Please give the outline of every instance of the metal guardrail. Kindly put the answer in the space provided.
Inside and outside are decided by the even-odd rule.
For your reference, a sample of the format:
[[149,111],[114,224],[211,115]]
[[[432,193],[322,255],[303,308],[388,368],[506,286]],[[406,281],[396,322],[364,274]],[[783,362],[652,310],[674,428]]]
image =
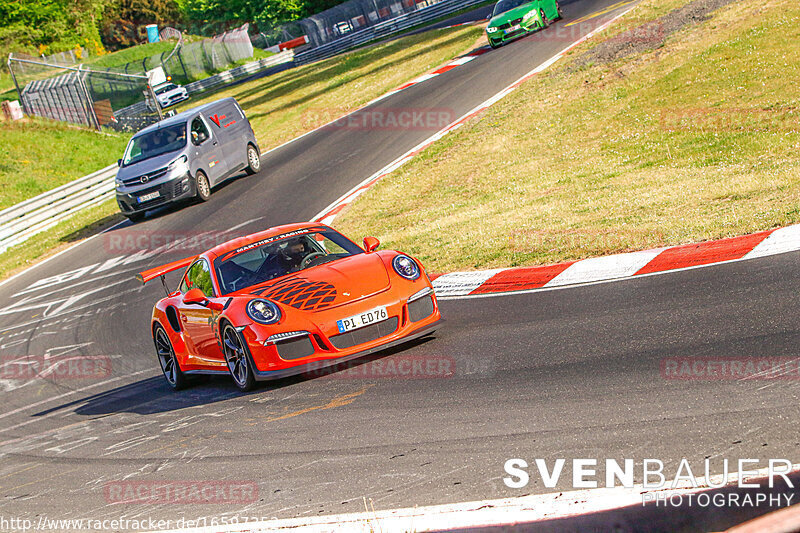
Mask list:
[[312,49],[297,53],[294,59],[295,64],[299,65],[309,63],[334,56],[344,51],[370,42],[379,39],[387,37],[399,32],[433,20],[471,6],[484,2],[486,0],[445,0],[403,15],[387,20],[370,27],[350,33],[340,38]]
[[118,166],[115,164],[8,208],[0,211],[0,253],[17,244],[23,242],[34,235],[48,229],[64,219],[81,210],[114,197],[115,193],[114,180]]

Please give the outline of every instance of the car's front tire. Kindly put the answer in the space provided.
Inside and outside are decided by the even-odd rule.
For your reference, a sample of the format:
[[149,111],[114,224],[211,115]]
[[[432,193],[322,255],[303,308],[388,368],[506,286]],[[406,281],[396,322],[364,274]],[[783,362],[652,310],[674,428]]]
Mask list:
[[211,190],[210,183],[206,174],[202,171],[198,170],[195,176],[195,183],[196,195],[199,200],[203,202],[207,201],[211,195]]
[[541,29],[545,29],[546,28],[550,25],[551,21],[547,18],[546,14],[543,8],[540,8],[540,12],[541,22],[542,24]]
[[247,165],[246,170],[247,174],[252,175],[258,173],[261,167],[261,162],[260,157],[257,150],[252,144],[247,144]]
[[232,325],[226,324],[223,330],[223,348],[225,359],[227,365],[234,383],[241,391],[246,392],[252,390],[256,383],[255,377],[249,362],[248,356],[242,340],[238,333]]
[[186,386],[186,378],[182,371],[175,355],[174,350],[165,329],[158,323],[153,330],[153,336],[157,357],[167,384],[174,390],[180,390]]

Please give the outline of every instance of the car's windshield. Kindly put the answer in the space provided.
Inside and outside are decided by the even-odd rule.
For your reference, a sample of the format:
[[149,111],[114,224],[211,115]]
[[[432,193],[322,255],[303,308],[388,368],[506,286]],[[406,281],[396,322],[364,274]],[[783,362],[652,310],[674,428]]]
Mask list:
[[499,14],[504,13],[519,6],[529,2],[531,0],[500,0],[495,6],[492,15],[493,17]]
[[215,267],[220,288],[222,294],[226,294],[282,276],[363,252],[363,250],[338,232],[328,229],[311,228],[280,235],[247,245],[224,254],[215,260]]
[[171,83],[164,86],[157,89],[156,89],[155,93],[159,95],[169,91],[177,88],[178,87],[174,84]]
[[123,159],[123,165],[128,165],[170,152],[178,150],[186,146],[186,125],[181,123],[161,128],[155,130],[135,137],[130,141]]

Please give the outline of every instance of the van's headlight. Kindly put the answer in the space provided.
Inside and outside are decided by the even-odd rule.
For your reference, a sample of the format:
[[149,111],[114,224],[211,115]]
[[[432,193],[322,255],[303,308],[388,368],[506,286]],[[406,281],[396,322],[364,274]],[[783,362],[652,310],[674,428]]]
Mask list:
[[118,178],[115,178],[115,185],[117,189],[122,188],[124,184],[123,181]]
[[281,320],[281,312],[277,305],[270,301],[269,300],[257,298],[249,301],[246,307],[246,314],[254,321],[261,324],[273,324]]
[[397,274],[406,279],[413,281],[420,277],[420,270],[415,261],[406,255],[401,254],[395,257],[392,262],[392,265]]
[[178,158],[170,163],[167,168],[168,171],[174,171],[179,170],[184,172],[188,172],[188,159],[186,155],[183,155]]

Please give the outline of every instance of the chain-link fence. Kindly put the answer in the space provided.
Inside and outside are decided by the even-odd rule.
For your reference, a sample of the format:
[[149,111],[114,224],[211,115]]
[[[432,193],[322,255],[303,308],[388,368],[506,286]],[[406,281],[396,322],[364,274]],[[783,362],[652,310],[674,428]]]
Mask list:
[[[119,130],[133,131],[159,119],[159,110],[153,105],[147,75],[92,70],[82,66],[68,66],[45,62],[34,58],[16,56],[12,54],[8,61],[9,68],[20,91],[21,102],[24,112],[29,115],[77,124],[99,129],[104,126]],[[132,106],[136,108],[132,112],[126,113]]]
[[173,81],[183,84],[206,77],[211,74],[224,70],[245,59],[253,57],[254,50],[248,35],[249,24],[246,24],[238,28],[214,37],[193,42],[185,42],[179,32],[171,28],[166,28],[160,32],[162,40],[178,37],[177,45],[171,50],[106,69],[109,72],[119,72],[127,74],[146,72],[160,66],[164,68],[165,72]]

